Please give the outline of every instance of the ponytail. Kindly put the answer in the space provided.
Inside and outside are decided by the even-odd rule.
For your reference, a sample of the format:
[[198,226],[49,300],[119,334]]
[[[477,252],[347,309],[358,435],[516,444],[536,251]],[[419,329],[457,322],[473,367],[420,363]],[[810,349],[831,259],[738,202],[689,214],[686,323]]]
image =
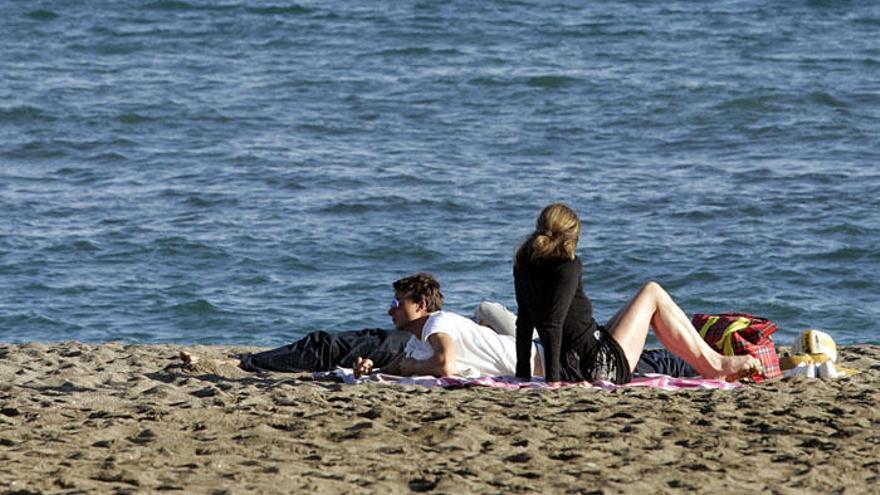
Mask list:
[[530,261],[547,260],[551,259],[566,260],[574,259],[580,231],[580,222],[575,212],[565,205],[560,203],[555,203],[544,208],[536,221],[535,229],[528,237],[519,248],[515,256],[515,265]]

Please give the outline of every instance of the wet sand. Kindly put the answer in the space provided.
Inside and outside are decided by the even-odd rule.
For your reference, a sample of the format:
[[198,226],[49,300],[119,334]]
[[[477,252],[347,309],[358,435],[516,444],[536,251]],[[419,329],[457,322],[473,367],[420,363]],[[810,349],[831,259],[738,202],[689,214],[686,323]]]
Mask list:
[[182,348],[199,356],[219,358],[248,348],[226,347],[62,343],[58,344],[0,344],[0,494],[73,493],[302,493],[669,493],[698,491],[708,493],[875,493],[880,482],[880,345],[842,346],[841,364],[861,369],[863,373],[846,379],[826,381],[801,377],[727,391],[626,389],[609,392],[597,389],[517,390],[485,389],[450,390],[378,384],[348,385],[314,379],[310,373],[251,374],[232,367],[203,362],[188,370],[176,357]]

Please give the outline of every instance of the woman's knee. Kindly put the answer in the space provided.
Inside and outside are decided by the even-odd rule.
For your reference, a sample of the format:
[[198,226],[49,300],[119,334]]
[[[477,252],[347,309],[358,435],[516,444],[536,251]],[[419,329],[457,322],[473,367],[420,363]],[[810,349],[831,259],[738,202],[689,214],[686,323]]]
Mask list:
[[645,282],[640,290],[640,292],[649,294],[655,296],[661,296],[666,294],[665,289],[657,282],[653,280],[648,280],[650,281]]

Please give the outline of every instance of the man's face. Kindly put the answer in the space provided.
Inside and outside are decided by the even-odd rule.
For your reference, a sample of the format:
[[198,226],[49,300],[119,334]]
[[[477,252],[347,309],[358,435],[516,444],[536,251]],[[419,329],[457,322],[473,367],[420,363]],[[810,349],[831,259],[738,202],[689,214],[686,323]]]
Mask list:
[[429,315],[424,303],[420,304],[415,303],[409,298],[401,294],[396,294],[387,312],[391,318],[394,325],[398,330],[411,331],[414,322]]

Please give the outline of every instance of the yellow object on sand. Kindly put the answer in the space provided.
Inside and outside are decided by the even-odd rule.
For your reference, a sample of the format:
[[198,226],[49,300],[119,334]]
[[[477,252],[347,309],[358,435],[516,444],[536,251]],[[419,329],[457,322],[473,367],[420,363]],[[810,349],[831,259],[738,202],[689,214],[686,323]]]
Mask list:
[[838,373],[843,373],[845,377],[849,377],[860,373],[862,371],[861,370],[854,368],[842,367],[838,367],[837,369]]
[[832,359],[824,353],[814,353],[812,354],[802,354],[779,357],[779,363],[785,377],[801,375],[802,376],[824,378],[840,378],[852,376],[861,372],[855,368],[836,367]]
[[830,359],[825,353],[819,353],[815,354],[801,354],[789,356],[781,356],[779,359],[780,369],[785,370],[794,368],[798,366],[807,365],[818,365],[828,361]]
[[802,333],[795,342],[793,347],[795,354],[816,354],[821,353],[827,355],[833,363],[837,361],[837,350],[835,342],[828,333],[813,329],[808,329]]

